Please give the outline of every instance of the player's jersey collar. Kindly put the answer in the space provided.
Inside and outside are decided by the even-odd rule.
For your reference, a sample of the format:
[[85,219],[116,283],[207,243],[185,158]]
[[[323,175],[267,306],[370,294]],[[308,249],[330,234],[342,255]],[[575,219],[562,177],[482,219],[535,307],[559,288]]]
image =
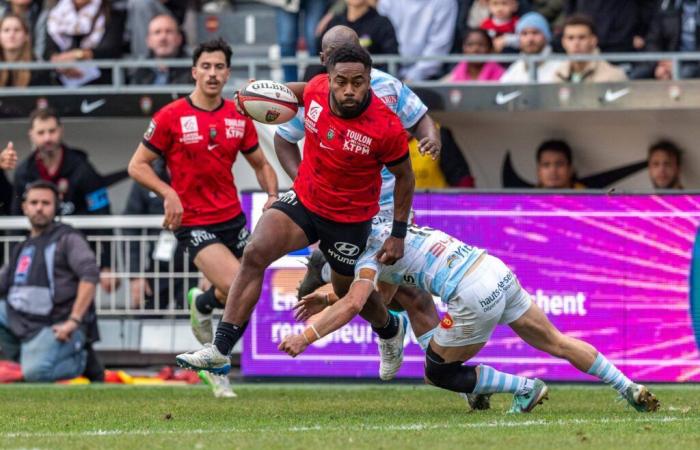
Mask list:
[[222,97],[221,99],[221,103],[215,108],[211,110],[207,110],[199,107],[195,105],[192,101],[191,97],[187,94],[186,99],[190,106],[199,111],[212,113],[217,111],[224,107],[225,101]]

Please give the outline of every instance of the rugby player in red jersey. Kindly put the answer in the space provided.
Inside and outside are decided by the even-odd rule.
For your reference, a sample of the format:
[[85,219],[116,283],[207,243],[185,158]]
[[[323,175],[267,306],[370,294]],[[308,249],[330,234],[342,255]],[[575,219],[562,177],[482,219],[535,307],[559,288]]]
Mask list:
[[[380,171],[384,165],[395,175],[393,224],[391,234],[378,253],[378,257],[384,264],[392,264],[403,256],[403,246],[415,182],[408,153],[407,136],[398,118],[370,89],[371,58],[363,48],[356,44],[346,44],[335,49],[325,60],[329,75],[319,75],[308,83],[290,84],[291,88],[303,102],[305,109],[305,136],[304,154],[292,190],[284,195],[263,214],[244,253],[240,270],[229,292],[223,318],[217,329],[214,344],[195,352],[178,355],[176,359],[181,366],[225,374],[230,368],[229,353],[241,336],[260,295],[265,267],[282,256],[317,241],[331,266],[334,291],[340,295],[347,292],[353,278],[355,261],[364,249],[371,229],[371,219],[379,210],[378,202],[381,183]],[[379,299],[375,298],[360,314],[372,324],[379,337],[390,338],[399,332],[398,316],[390,315]]]
[[[192,74],[196,82],[194,91],[188,96],[170,103],[155,114],[129,165],[129,173],[133,179],[163,198],[165,211],[164,228],[173,231],[179,242],[186,247],[195,264],[213,284],[211,289],[198,295],[194,291],[188,294],[194,334],[201,343],[212,342],[211,312],[214,308],[221,307],[240,265],[239,261],[249,237],[233,177],[232,166],[240,151],[254,170],[261,187],[269,196],[265,209],[277,200],[278,185],[276,174],[259,148],[257,135],[252,121],[238,112],[233,102],[222,98],[222,91],[229,77],[232,50],[224,40],[218,39],[200,45],[194,52]],[[152,169],[151,163],[159,157],[163,157],[171,174],[171,186],[162,181]]]

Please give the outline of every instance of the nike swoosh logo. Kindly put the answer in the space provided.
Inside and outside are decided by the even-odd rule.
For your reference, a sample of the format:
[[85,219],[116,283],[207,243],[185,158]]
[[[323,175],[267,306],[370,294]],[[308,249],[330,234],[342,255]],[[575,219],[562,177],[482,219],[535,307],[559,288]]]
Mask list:
[[320,147],[323,148],[330,150],[334,150],[333,148],[327,145],[326,145],[322,142],[320,142]]
[[614,102],[627,95],[631,92],[629,88],[625,88],[617,91],[614,91],[610,89],[606,90],[604,97],[604,101],[610,103]]
[[212,150],[219,146],[219,144],[216,144],[212,145],[208,145],[207,147],[210,152]]
[[511,102],[522,95],[522,91],[515,91],[505,94],[501,92],[498,92],[495,99],[495,103],[498,105],[503,105],[507,104]]
[[80,106],[80,111],[84,114],[88,114],[94,111],[102,106],[106,103],[106,99],[102,99],[92,102],[88,102],[87,100],[83,100]]

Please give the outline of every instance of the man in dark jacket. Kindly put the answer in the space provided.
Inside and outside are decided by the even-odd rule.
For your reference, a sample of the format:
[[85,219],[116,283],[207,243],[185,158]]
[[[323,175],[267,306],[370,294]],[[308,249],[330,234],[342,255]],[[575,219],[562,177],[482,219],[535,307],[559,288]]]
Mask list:
[[28,238],[13,249],[9,263],[0,270],[0,322],[0,347],[5,357],[20,363],[25,381],[49,382],[79,376],[84,372],[88,356],[87,345],[98,339],[95,310],[93,302],[99,272],[94,255],[84,237],[72,227],[54,221],[58,205],[59,192],[55,185],[47,181],[38,180],[28,186],[23,196],[22,209],[31,224],[31,232]]
[[[650,24],[648,33],[645,40],[645,50],[649,52],[697,52],[700,46],[700,0],[662,0],[657,7]],[[660,80],[670,80],[672,76],[672,63],[668,60],[663,60],[656,63],[643,63],[636,65],[630,77],[635,79],[654,78]],[[700,76],[700,69],[697,61],[688,61],[681,63],[679,77],[684,78],[695,78]]]
[[581,14],[587,15],[593,19],[599,40],[599,47],[602,52],[631,52],[638,49],[633,42],[645,36],[652,13],[657,0],[568,0],[566,8],[566,15]]
[[[183,36],[174,17],[168,14],[156,15],[149,23],[146,42],[148,46],[150,59],[175,59],[188,57],[183,50]],[[131,80],[131,84],[152,85],[185,84],[192,84],[191,67],[179,67],[175,68],[164,66],[158,67],[143,67],[138,69]]]
[[[30,182],[41,179],[52,182],[58,187],[60,200],[58,211],[59,215],[111,215],[108,193],[101,176],[90,163],[85,152],[66,146],[63,142],[63,130],[58,114],[50,108],[34,110],[30,115],[30,124],[29,137],[35,151],[18,164],[15,172],[14,187],[15,196],[13,200],[12,215],[22,215],[22,200],[20,196]],[[103,245],[100,254],[100,266],[103,272],[110,270],[110,250],[108,245]],[[103,278],[102,287],[110,293],[112,287],[109,278]]]

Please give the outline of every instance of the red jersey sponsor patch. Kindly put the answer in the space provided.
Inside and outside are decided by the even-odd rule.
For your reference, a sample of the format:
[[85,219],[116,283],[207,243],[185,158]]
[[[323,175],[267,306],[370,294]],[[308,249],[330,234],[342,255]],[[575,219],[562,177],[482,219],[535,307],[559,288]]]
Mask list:
[[293,185],[298,197],[305,207],[320,216],[336,222],[353,223],[369,220],[379,211],[378,201],[381,185],[380,171],[384,165],[392,165],[408,157],[407,135],[397,116],[378,98],[373,93],[369,106],[356,118],[344,119],[331,112],[329,101],[330,90],[328,75],[319,75],[308,83],[304,91],[305,117],[305,141],[303,158]]
[[250,152],[258,147],[258,137],[252,121],[236,111],[234,103],[225,99],[220,107],[212,111],[201,110],[193,105],[187,97],[170,103],[155,114],[144,136],[143,144],[163,156],[171,173],[171,184],[180,197],[184,210],[182,225],[187,226],[214,224],[230,220],[242,212],[232,172],[232,167],[239,152]]

